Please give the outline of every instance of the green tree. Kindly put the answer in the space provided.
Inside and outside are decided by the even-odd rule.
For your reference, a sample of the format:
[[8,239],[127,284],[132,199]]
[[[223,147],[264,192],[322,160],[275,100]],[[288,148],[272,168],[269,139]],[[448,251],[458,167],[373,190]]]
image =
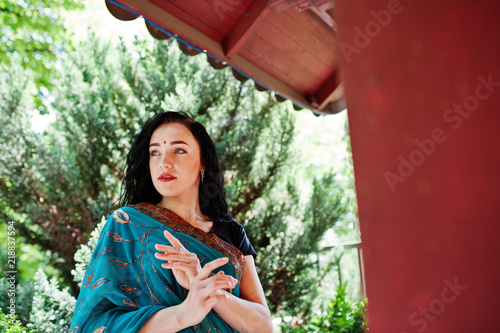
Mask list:
[[[21,66],[13,64],[10,71],[1,72],[0,94],[2,119],[2,131],[0,141],[7,152],[0,157],[0,201],[3,206],[0,213],[5,219],[18,221],[19,233],[28,240],[56,253],[63,260],[58,262],[54,256],[52,263],[61,268],[66,281],[71,281],[70,272],[74,265],[73,257],[76,245],[86,242],[86,237],[101,216],[109,214],[117,197],[123,151],[130,145],[130,136],[126,132],[134,131],[125,124],[133,124],[127,102],[127,92],[122,80],[113,81],[112,73],[119,74],[118,65],[112,61],[112,55],[107,53],[108,46],[97,43],[67,54],[61,60],[61,77],[55,82],[60,88],[53,88],[49,93],[54,102],[46,101],[57,120],[43,133],[36,133],[29,127],[33,100],[29,93],[33,81],[29,71],[23,70]],[[124,97],[120,102],[122,106],[115,106],[119,93]]]
[[68,0],[0,0],[0,36],[0,63],[9,66],[14,62],[20,61],[23,67],[33,70],[35,82],[39,85],[46,86],[51,85],[50,76],[55,73],[54,65],[57,55],[63,47],[70,47],[61,13],[66,10],[82,9],[83,5],[80,1]]
[[[76,51],[66,51],[60,58],[60,74],[43,99],[56,120],[41,134],[30,129],[30,119],[33,102],[28,93],[35,79],[19,64],[12,63],[12,70],[0,73],[0,115],[3,122],[0,143],[6,152],[0,158],[0,212],[2,218],[17,221],[19,233],[29,241],[55,253],[52,263],[62,269],[65,283],[73,283],[70,273],[75,265],[74,254],[78,245],[85,243],[89,234],[103,216],[107,217],[116,205],[126,152],[141,123],[157,112],[168,110],[190,111],[195,118],[206,125],[219,150],[226,178],[228,198],[232,214],[244,225],[259,255],[257,259],[259,273],[273,310],[305,315],[310,312],[318,271],[314,258],[325,232],[333,228],[345,231],[343,190],[333,174],[322,175],[314,181],[298,175],[297,158],[292,147],[295,114],[287,103],[278,103],[271,92],[256,92],[250,80],[243,83],[235,79],[229,69],[216,71],[208,65],[204,56],[185,57],[174,41],[160,42],[137,40],[132,44],[122,43],[116,48],[92,35],[89,39],[76,46]],[[309,198],[300,199],[300,193],[305,186],[312,188]],[[325,274],[332,266],[327,264],[318,274]]]

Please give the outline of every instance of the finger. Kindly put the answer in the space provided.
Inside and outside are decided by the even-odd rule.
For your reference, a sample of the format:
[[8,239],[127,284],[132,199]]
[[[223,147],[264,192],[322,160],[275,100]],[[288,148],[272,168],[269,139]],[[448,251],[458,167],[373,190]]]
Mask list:
[[197,257],[188,256],[184,255],[173,254],[157,252],[156,251],[155,256],[156,258],[161,260],[172,261],[177,261],[196,264],[198,263],[198,261]]
[[[169,245],[157,244],[156,243],[155,248],[156,250],[162,252],[162,254],[175,255],[179,255],[181,251],[181,249],[177,247],[173,247]],[[182,256],[192,258],[197,258],[197,255],[184,249],[184,254],[182,254]]]
[[169,262],[165,263],[162,263],[161,266],[162,268],[171,269],[176,269],[181,270],[187,272],[195,272],[196,274],[196,266],[195,266],[191,264],[179,262]]
[[217,282],[211,283],[207,286],[203,287],[198,284],[198,285],[194,286],[191,290],[195,290],[198,289],[198,292],[201,298],[206,300],[215,297],[222,295],[226,295],[229,296],[230,294],[226,291],[223,289],[233,289],[234,285],[228,281],[222,282]]
[[230,275],[226,275],[224,271],[220,270],[217,274],[213,274],[219,277],[220,276],[222,276],[224,280],[225,279],[233,280],[237,282],[238,280],[234,278],[234,277]]
[[164,230],[164,235],[167,239],[174,247],[182,248],[186,249],[184,247],[179,240],[172,235],[168,230]]
[[222,302],[229,300],[230,296],[226,294],[220,294],[216,295],[211,295],[211,297],[208,297],[206,301],[205,301],[207,306],[210,308],[213,308],[217,303]]
[[[233,289],[239,281],[233,277],[229,275],[221,274],[217,273],[203,280],[198,283],[199,287],[202,289],[208,290],[209,294],[213,292],[214,288],[217,289]],[[200,277],[201,271],[200,273],[196,278]]]
[[226,264],[229,260],[227,257],[223,257],[214,260],[206,264],[200,272],[197,277],[198,278],[202,280],[207,279],[213,270]]
[[167,253],[173,253],[178,254],[179,252],[178,248],[174,247],[170,245],[159,244],[155,244],[155,248],[158,252],[159,251]]
[[[216,281],[212,282],[207,286],[207,290],[214,290],[216,292],[220,290],[221,289],[234,289],[235,285],[235,284],[233,281],[229,280],[225,281]],[[212,292],[209,294],[213,294],[213,291]]]
[[206,278],[207,283],[221,282],[230,282],[233,286],[231,289],[236,285],[239,281],[233,277],[229,275],[221,274],[219,273],[207,279]]

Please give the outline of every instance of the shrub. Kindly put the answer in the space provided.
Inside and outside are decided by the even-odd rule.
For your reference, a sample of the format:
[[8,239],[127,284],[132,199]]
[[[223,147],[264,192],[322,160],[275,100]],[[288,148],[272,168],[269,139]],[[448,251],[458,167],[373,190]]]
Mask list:
[[10,333],[32,333],[27,329],[29,328],[24,327],[21,322],[17,319],[17,316],[12,317],[8,314],[4,314],[1,308],[0,309],[0,330],[1,332]]
[[[20,281],[16,286],[15,298],[16,302],[16,314],[18,319],[21,323],[26,324],[29,322],[29,315],[31,310],[33,298],[35,293],[35,289],[34,284],[32,280],[25,279]],[[3,313],[9,313],[8,306],[10,302],[10,298],[8,296],[9,292],[10,284],[5,277],[0,277],[0,311],[3,311]]]
[[[69,292],[67,287],[61,291],[57,278],[48,279],[46,274],[39,268],[34,278],[34,282],[30,280],[25,280],[16,285],[16,303],[20,305],[16,309],[17,316],[15,321],[8,315],[3,314],[8,310],[7,306],[9,301],[7,294],[9,283],[5,277],[0,277],[0,313],[3,317],[0,321],[0,332],[13,333],[21,332],[32,333],[53,333],[66,332],[69,330],[75,306],[76,300]],[[100,233],[107,220],[103,219],[92,232],[89,240],[87,244],[83,244],[75,254],[76,267],[72,272],[74,277],[74,281],[80,284],[93,252],[99,238]],[[23,326],[23,323],[27,325],[27,327]]]
[[30,322],[27,327],[34,332],[45,333],[63,333],[69,330],[74,310],[76,304],[76,300],[69,292],[67,286],[64,290],[59,290],[59,284],[55,276],[49,281],[43,271],[40,268],[35,275],[35,294],[30,315]]
[[282,326],[282,332],[291,333],[330,332],[343,333],[360,333],[367,332],[368,328],[366,324],[366,302],[362,301],[355,301],[350,299],[345,292],[346,284],[338,286],[335,298],[330,301],[325,310],[310,319],[309,322],[303,324],[299,327],[293,327],[287,324]]

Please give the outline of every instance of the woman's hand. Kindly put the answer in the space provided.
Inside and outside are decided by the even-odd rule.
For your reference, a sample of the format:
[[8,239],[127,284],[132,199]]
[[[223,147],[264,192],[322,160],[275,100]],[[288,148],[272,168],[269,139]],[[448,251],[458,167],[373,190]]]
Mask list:
[[227,256],[207,263],[199,273],[192,281],[191,288],[186,298],[181,304],[173,306],[167,307],[155,313],[141,328],[140,333],[155,332],[177,332],[185,328],[196,325],[202,321],[215,305],[226,302],[230,296],[222,290],[225,289],[233,289],[238,281],[232,277],[221,272],[212,275],[213,270],[226,264],[228,260]]
[[223,257],[212,261],[206,264],[192,282],[191,289],[189,292],[187,297],[181,305],[186,312],[186,318],[188,318],[188,326],[195,325],[202,321],[215,305],[228,299],[230,296],[223,292],[223,289],[233,289],[238,281],[238,280],[229,275],[225,275],[222,271],[216,274],[211,274],[213,270],[226,264],[228,261],[228,257]]
[[194,279],[198,275],[201,270],[201,266],[198,257],[193,253],[186,250],[179,240],[166,230],[163,233],[172,246],[168,245],[158,244],[155,245],[155,249],[160,252],[155,252],[155,257],[158,259],[168,261],[160,266],[164,268],[172,270],[174,276],[179,284],[185,289],[190,290]]

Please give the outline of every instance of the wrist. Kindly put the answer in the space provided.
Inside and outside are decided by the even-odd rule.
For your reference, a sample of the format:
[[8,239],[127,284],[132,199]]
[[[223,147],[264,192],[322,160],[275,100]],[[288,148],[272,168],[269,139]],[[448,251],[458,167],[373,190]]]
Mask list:
[[177,306],[178,308],[176,312],[176,321],[179,326],[179,327],[186,328],[194,325],[194,324],[190,322],[190,317],[186,307],[186,301],[184,301]]
[[214,305],[213,310],[217,311],[217,309],[223,307],[227,306],[227,304],[224,304],[228,301],[231,300],[231,297],[235,296],[231,293],[225,290],[220,290],[221,294],[225,295],[227,299],[227,301],[225,302],[220,302]]

